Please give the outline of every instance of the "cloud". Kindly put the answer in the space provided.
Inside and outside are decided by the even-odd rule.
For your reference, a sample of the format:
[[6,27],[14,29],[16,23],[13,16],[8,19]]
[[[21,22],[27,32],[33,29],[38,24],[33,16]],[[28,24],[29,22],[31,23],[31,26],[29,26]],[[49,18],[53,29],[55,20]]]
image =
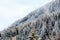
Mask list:
[[51,0],[16,0],[16,3],[22,5],[30,5],[35,7],[39,7],[45,5],[47,3],[53,1]]
[[16,0],[0,0],[0,9],[1,7],[10,8],[15,8],[16,4]]

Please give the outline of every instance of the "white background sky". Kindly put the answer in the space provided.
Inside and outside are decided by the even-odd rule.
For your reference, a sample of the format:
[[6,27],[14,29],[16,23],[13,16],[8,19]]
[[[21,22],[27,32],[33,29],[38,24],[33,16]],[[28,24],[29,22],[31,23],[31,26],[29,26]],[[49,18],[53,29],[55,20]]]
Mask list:
[[23,18],[24,17],[29,13],[34,10],[42,6],[51,1],[53,0],[0,0],[0,31],[7,28],[9,26],[14,22],[19,19]]

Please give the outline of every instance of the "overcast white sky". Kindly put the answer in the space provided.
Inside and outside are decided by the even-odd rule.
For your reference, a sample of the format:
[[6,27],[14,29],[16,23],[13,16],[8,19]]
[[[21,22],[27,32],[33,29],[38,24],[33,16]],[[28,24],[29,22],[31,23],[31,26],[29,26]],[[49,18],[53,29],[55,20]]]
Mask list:
[[26,16],[27,14],[36,9],[42,6],[51,1],[52,0],[0,0],[0,31],[6,28],[11,25],[11,24],[17,20],[22,18]]

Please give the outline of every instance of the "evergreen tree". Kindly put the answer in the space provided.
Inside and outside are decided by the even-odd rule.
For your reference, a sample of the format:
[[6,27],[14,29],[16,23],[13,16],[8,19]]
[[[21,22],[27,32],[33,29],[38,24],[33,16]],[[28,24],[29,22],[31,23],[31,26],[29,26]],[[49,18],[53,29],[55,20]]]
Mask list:
[[38,40],[38,37],[35,30],[32,30],[31,34],[29,38],[31,39],[29,40]]

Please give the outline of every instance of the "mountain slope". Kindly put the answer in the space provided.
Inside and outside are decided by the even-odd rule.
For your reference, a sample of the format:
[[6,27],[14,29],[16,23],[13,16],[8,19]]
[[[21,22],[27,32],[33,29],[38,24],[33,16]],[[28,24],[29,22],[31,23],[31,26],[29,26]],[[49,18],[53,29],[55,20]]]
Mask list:
[[39,15],[46,14],[54,12],[60,12],[60,1],[58,0],[54,0],[56,1],[51,1],[53,2],[49,3],[42,7],[32,12],[21,20],[18,20],[15,24],[14,22],[14,26],[18,25],[27,21],[28,22],[29,21],[37,18],[41,16]]
[[0,31],[0,40],[13,40],[10,38],[15,37],[16,37],[16,40],[28,40],[28,38],[31,32],[31,30],[35,29],[36,33],[38,36],[40,40],[60,40],[60,0],[55,0],[46,5],[32,12],[21,20],[19,20],[14,23],[8,28],[7,29],[2,31],[1,33]]

